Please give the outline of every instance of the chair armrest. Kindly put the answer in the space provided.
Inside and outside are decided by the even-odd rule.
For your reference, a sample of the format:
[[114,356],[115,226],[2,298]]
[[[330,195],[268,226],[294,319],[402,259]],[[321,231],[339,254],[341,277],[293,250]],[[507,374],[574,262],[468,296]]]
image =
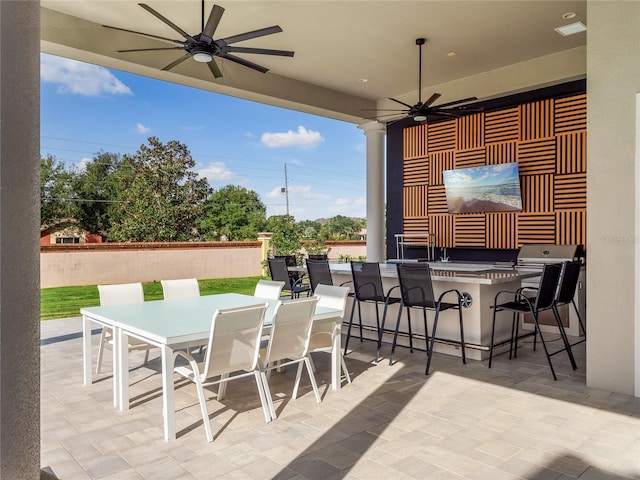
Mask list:
[[531,299],[521,292],[528,287],[522,287],[515,291],[501,291],[496,294],[494,298],[494,304],[489,308],[495,308],[498,304],[498,297],[503,294],[510,294],[514,296],[514,302],[519,298],[525,301],[529,306],[531,310],[533,308],[531,304]]
[[387,300],[389,299],[391,294],[396,288],[400,288],[400,285],[396,285],[392,287],[391,287],[387,292],[385,296],[385,300]]
[[458,304],[460,304],[462,299],[462,296],[459,290],[455,289],[451,289],[445,291],[440,294],[436,303],[439,304],[441,303],[444,296],[450,293],[454,293],[457,295],[458,299]]

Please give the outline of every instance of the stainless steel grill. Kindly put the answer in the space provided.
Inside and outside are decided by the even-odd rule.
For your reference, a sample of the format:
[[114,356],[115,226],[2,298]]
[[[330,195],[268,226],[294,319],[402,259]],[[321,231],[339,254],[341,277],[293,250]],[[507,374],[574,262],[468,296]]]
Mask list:
[[576,245],[556,245],[534,244],[526,244],[521,247],[517,259],[517,263],[518,267],[523,268],[541,270],[544,264],[549,263],[559,263],[565,261],[570,261],[579,259],[580,250],[580,246]]

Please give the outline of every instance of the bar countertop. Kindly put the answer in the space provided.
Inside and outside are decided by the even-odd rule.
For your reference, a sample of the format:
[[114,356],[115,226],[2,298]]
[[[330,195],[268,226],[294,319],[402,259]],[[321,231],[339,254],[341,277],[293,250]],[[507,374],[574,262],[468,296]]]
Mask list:
[[[512,266],[504,266],[499,264],[477,263],[433,262],[427,262],[431,268],[432,276],[432,280],[436,281],[449,282],[483,284],[492,285],[496,284],[513,282],[514,280],[540,276],[540,270],[515,268]],[[386,263],[380,263],[381,276],[389,278],[397,278],[396,262],[390,262]],[[330,264],[330,269],[333,274],[346,274],[351,275],[351,270],[349,262],[342,264]]]

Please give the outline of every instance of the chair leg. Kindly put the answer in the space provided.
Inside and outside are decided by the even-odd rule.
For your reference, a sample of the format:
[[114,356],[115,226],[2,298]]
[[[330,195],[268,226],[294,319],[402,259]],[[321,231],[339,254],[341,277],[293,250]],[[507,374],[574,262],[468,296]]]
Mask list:
[[351,336],[351,330],[357,299],[354,297],[353,301],[352,306],[347,333],[345,341],[344,355],[346,356],[348,352],[348,346],[349,340]]
[[312,371],[315,373],[313,374],[317,373],[317,371],[311,355],[309,355],[309,359],[312,369]]
[[340,358],[341,363],[341,367],[344,374],[348,384],[349,382],[350,385],[351,381],[350,375],[344,358],[341,354],[341,360]]
[[[492,361],[494,345],[495,325],[497,309],[496,305],[494,303],[493,313],[492,326],[491,333],[490,348],[489,355],[490,353],[489,359],[488,368],[491,368],[492,364]],[[513,339],[513,335],[512,333],[512,337]]]
[[[226,393],[227,383],[228,382],[220,382],[218,388],[217,401],[222,401]],[[222,373],[221,378],[222,379],[228,378],[228,374],[223,374]]]
[[439,311],[440,310],[436,309],[434,318],[434,322],[430,341],[430,345],[429,349],[427,353],[427,363],[425,373],[427,376],[429,373],[430,366],[434,348],[434,344],[436,336],[438,318],[439,316]]
[[261,376],[262,374],[260,371],[256,370],[254,374],[259,395],[266,423],[268,423],[273,420],[272,414],[269,403],[267,400],[264,389],[264,384]]
[[96,375],[98,375],[99,374],[101,370],[104,351],[106,340],[106,327],[103,327],[101,331],[100,339],[99,343],[97,359],[96,371]]
[[410,314],[411,308],[407,309],[407,314],[408,330],[409,336],[410,352],[412,353],[414,352],[413,347],[413,341],[412,330]]
[[206,405],[206,400],[202,383],[199,376],[197,372],[194,372],[194,380],[199,400],[203,422],[204,427],[206,436],[208,442],[213,442],[213,437],[210,422]]
[[466,354],[465,350],[464,331],[463,323],[462,308],[461,302],[460,300],[458,310],[459,314],[460,332],[461,351],[463,364],[466,364]]
[[363,342],[363,327],[362,323],[361,306],[359,300],[358,302],[358,309],[359,327],[360,337],[360,341]]
[[310,379],[317,403],[321,403],[321,399],[315,378],[315,377],[310,367],[309,361],[308,357],[305,357],[304,361],[306,365],[308,374]]
[[[376,317],[377,339],[376,362],[379,359],[382,342],[382,338],[383,330],[382,331],[379,315],[379,307],[377,302],[375,303]],[[384,322],[386,314],[386,308],[383,317],[382,326],[384,326]]]
[[143,363],[143,366],[146,366],[147,362],[148,364],[149,354],[149,349],[146,349],[145,351],[145,355]]
[[574,357],[572,351],[571,345],[566,334],[559,312],[556,305],[552,305],[552,309],[555,319],[557,323],[559,332],[564,345],[564,350],[566,351],[573,369],[573,370],[577,370],[577,365]]
[[553,378],[557,381],[557,377],[552,364],[551,359],[539,325],[538,320],[537,313],[538,312],[534,313],[534,318],[535,326],[536,330],[540,336],[541,342],[552,374]]
[[586,340],[586,329],[580,314],[576,305],[573,299],[572,298],[571,302],[576,313],[577,319],[578,317],[579,324],[585,338]]
[[397,340],[403,307],[403,303],[401,303],[400,306],[394,333],[392,344],[390,355],[389,364],[390,366],[393,365],[393,357],[395,352],[397,341]]
[[271,417],[274,421],[277,417],[276,413],[268,382],[264,369],[261,369],[260,375],[263,385],[264,393],[267,403],[269,409],[271,414]]
[[292,399],[296,399],[303,368],[303,363],[302,361],[298,363],[295,380],[294,382],[294,386],[292,394]]

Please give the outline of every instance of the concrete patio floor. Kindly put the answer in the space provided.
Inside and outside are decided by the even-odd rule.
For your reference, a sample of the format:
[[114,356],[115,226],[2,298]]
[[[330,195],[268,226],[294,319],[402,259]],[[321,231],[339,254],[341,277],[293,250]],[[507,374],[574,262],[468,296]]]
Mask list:
[[[323,402],[316,404],[307,378],[303,377],[299,399],[290,400],[295,370],[272,375],[270,383],[279,418],[266,425],[252,378],[230,383],[223,403],[216,401],[215,389],[209,390],[208,407],[215,439],[211,444],[206,442],[194,386],[179,379],[176,384],[177,441],[163,441],[160,363],[157,352],[152,351],[150,362],[142,368],[143,353],[131,353],[131,410],[120,412],[113,407],[110,351],[105,361],[104,371],[90,387],[82,385],[81,318],[42,321],[41,402],[42,466],[50,466],[58,477],[65,480],[95,479],[124,480],[159,479],[423,479],[640,479],[640,398],[585,387],[585,343],[574,348],[579,369],[572,371],[565,353],[553,357],[559,380],[554,383],[541,348],[533,353],[529,344],[520,350],[518,359],[509,361],[505,354],[497,357],[491,370],[486,362],[470,361],[464,366],[459,359],[435,353],[430,376],[424,376],[425,353],[401,348],[396,353],[397,363],[389,367],[387,359],[375,365],[375,343],[351,341],[352,352],[345,358],[354,382],[338,391],[329,390],[329,354],[314,356]],[[389,345],[382,352],[388,356]]]

